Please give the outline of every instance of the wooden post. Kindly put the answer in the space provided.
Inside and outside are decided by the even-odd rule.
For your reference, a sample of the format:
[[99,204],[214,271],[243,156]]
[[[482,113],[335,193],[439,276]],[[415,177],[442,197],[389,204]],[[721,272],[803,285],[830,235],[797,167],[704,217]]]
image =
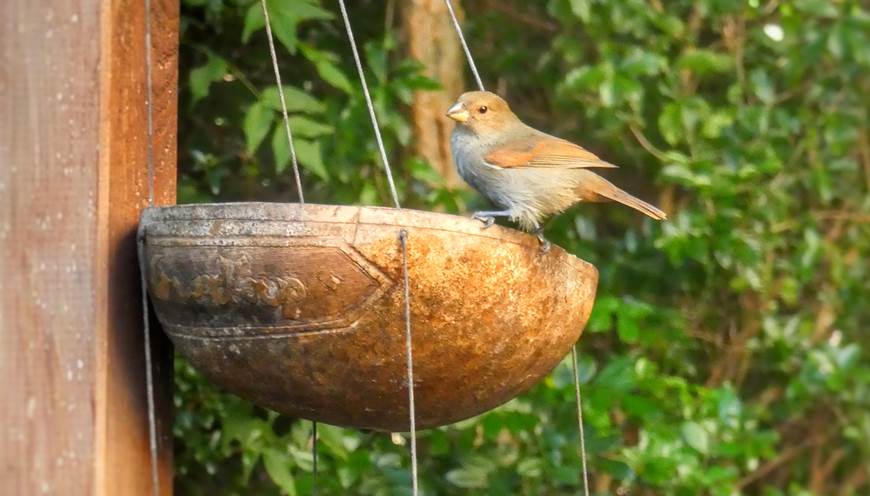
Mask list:
[[[0,378],[0,493],[14,495],[149,495],[151,486],[141,309],[134,234],[141,209],[148,204],[146,153],[145,17],[143,0],[5,0],[0,3]],[[178,0],[151,0],[155,187],[156,204],[169,204],[175,201]],[[158,359],[157,391],[160,444],[161,494],[171,494],[171,355],[157,328],[155,352]]]
[[[414,152],[424,158],[445,178],[450,187],[465,187],[453,164],[449,142],[454,123],[444,114],[464,90],[463,76],[466,64],[459,42],[443,0],[411,0],[401,3],[403,31],[410,56],[420,61],[425,68],[425,74],[441,82],[443,89],[436,91],[419,91],[414,93],[411,111],[411,119],[414,130]],[[453,5],[459,17],[463,16],[461,2],[454,0]]]

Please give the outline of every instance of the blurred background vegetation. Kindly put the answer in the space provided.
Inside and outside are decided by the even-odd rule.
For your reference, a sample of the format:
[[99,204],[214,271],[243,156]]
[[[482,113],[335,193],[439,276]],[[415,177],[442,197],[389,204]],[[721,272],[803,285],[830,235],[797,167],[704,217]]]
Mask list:
[[[519,115],[533,125],[581,143],[620,168],[614,180],[672,214],[670,220],[658,225],[623,207],[582,205],[552,222],[547,237],[600,268],[599,300],[579,346],[592,491],[604,495],[847,495],[870,494],[870,365],[867,360],[870,286],[870,12],[859,0],[540,0],[466,0],[461,2],[466,32],[485,84],[508,98]],[[182,0],[179,201],[296,200],[258,0]],[[357,0],[349,7],[404,206],[464,214],[485,204],[457,180],[445,148],[444,105],[473,86],[440,0]],[[387,188],[335,2],[316,0],[269,0],[308,202],[388,205]],[[560,495],[580,491],[571,369],[564,362],[539,386],[496,410],[452,426],[419,433],[423,494]],[[180,495],[309,495],[311,487],[310,423],[267,412],[209,385],[182,359],[176,360],[176,489]],[[392,495],[409,493],[408,449],[402,436],[320,426],[318,494]]]

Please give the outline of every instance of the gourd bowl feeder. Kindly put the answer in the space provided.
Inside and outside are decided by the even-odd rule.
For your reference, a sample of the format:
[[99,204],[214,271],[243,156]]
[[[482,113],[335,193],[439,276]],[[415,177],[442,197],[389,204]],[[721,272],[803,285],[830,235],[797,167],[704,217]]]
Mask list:
[[399,232],[406,230],[417,429],[435,427],[477,415],[507,401],[534,385],[557,365],[578,339],[593,306],[598,274],[594,267],[556,247],[542,254],[534,236],[499,226],[483,229],[481,222],[464,217],[393,208],[265,203],[229,203],[148,208],[142,217],[145,269],[150,296],[160,322],[178,350],[214,383],[255,403],[285,414],[331,424],[386,431],[404,431],[409,429],[404,306],[403,261]]

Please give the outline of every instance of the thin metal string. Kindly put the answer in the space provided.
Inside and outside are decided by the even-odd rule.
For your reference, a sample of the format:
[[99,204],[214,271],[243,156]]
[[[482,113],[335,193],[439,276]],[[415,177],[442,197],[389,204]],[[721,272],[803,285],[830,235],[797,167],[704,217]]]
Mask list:
[[158,445],[156,429],[156,423],[154,387],[151,346],[148,299],[145,272],[144,243],[144,233],[143,224],[140,223],[137,235],[137,250],[139,262],[140,278],[140,284],[142,295],[142,303],[144,342],[146,369],[146,385],[149,431],[149,442],[151,463],[152,495],[159,496],[160,492],[160,485],[158,463]]
[[[574,376],[575,396],[578,418],[578,423],[580,442],[580,454],[582,465],[582,473],[584,484],[584,492],[585,496],[589,496],[587,462],[586,458],[585,436],[582,415],[582,407],[578,372],[576,347],[572,347],[572,361]],[[480,90],[485,91],[484,86],[476,67],[473,57],[466,41],[454,10],[450,0],[444,0],[452,21],[454,27],[464,51],[470,68]]]
[[410,307],[409,272],[408,267],[407,245],[408,233],[406,229],[401,229],[399,235],[402,252],[404,296],[404,312],[406,347],[407,373],[408,389],[409,417],[409,424],[411,444],[412,478],[412,494],[416,496],[418,493],[418,478],[415,411],[413,364],[413,352]]
[[275,46],[268,11],[266,0],[261,0],[261,4],[263,12],[268,43],[274,73],[278,90],[282,112],[283,122],[287,139],[298,196],[300,204],[305,204],[304,197],[297,157],[289,121],[287,106],[282,84]]
[[[143,332],[143,343],[145,355],[146,375],[146,386],[149,432],[149,440],[152,486],[152,495],[160,496],[160,480],[158,462],[158,447],[153,369],[153,361],[151,345],[151,336],[144,257],[144,230],[141,222],[137,231],[137,252],[139,261],[141,293],[142,298]],[[146,110],[146,155],[148,186],[148,206],[153,208],[155,197],[155,177],[153,139],[153,98],[151,38],[151,0],[144,0],[145,74],[146,96],[145,100]]]
[[152,99],[153,92],[152,75],[151,32],[151,5],[150,0],[144,0],[145,69],[146,75],[146,131],[147,135],[146,146],[146,154],[148,185],[148,205],[153,207],[155,195],[155,177],[153,147],[153,122]]
[[450,0],[444,0],[450,15],[451,19],[464,51],[470,68],[481,92],[486,90],[485,89],[477,69],[470,50],[465,39],[460,25]]
[[[264,23],[266,31],[269,50],[271,60],[279,96],[285,133],[291,157],[291,160],[298,197],[300,204],[305,204],[303,188],[301,182],[301,178],[295,146],[293,140],[289,119],[286,101],[283,88],[271,24],[266,0],[261,0],[261,5],[264,17]],[[312,421],[312,454],[313,466],[312,473],[313,477],[312,486],[312,495],[316,495],[317,491],[317,425],[316,421]]]
[[312,420],[312,449],[313,465],[312,476],[313,474],[312,488],[311,492],[312,496],[316,496],[317,492],[318,465],[317,454],[317,422]]
[[[403,228],[399,234],[402,253],[404,294],[404,309],[406,344],[406,353],[409,411],[409,422],[411,445],[412,477],[412,492],[413,496],[418,496],[418,474],[414,394],[412,338],[410,316],[410,297],[407,252],[407,242],[408,232]],[[344,0],[338,0],[341,13],[365,98],[370,118],[390,187],[393,201],[396,208],[400,208],[400,204],[388,158],[385,149],[357,47],[347,12]]]
[[580,389],[580,383],[578,370],[576,344],[571,348],[573,374],[574,378],[575,394],[580,442],[580,453],[582,468],[584,495],[589,496],[588,476],[586,454],[585,439],[582,408]]
[[378,124],[374,108],[365,77],[363,68],[347,12],[344,0],[338,0],[339,5],[358,73],[363,91],[372,125],[382,160],[385,169],[395,208],[400,208],[400,204],[390,165],[387,156],[381,134]]

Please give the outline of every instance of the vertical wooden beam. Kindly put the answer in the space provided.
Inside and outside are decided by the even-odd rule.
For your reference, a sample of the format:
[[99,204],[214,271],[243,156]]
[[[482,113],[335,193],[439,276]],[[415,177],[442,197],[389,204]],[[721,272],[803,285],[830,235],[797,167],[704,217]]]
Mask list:
[[[151,486],[140,303],[135,247],[135,230],[140,210],[147,204],[144,43],[144,10],[142,0],[6,0],[0,3],[0,278],[0,426],[0,485],[4,494],[150,494]],[[155,188],[157,204],[174,203],[175,191],[178,0],[152,0]],[[158,401],[160,408],[162,494],[171,494],[170,382],[171,362],[165,346],[159,350]]]
[[0,486],[12,494],[58,494],[65,488],[87,494],[94,490],[92,469],[95,458],[94,393],[97,312],[97,226],[96,222],[99,145],[99,84],[95,77],[99,60],[99,5],[92,1],[66,2],[61,4],[24,0],[0,1],[0,72],[0,228],[0,377],[4,377],[0,399]]
[[[139,290],[135,232],[141,210],[148,205],[148,154],[145,40],[145,13],[143,0],[103,0],[101,41],[101,133],[101,222],[105,229],[107,252],[99,256],[106,264],[109,289],[105,294],[106,302],[101,306],[107,325],[98,327],[100,341],[106,352],[96,355],[99,366],[96,398],[98,434],[96,472],[99,479],[98,494],[106,495],[131,494],[131,488],[137,488],[136,494],[151,494],[151,480],[145,383],[141,307],[141,294]],[[151,0],[151,29],[152,93],[154,192],[155,205],[174,204],[176,191],[176,132],[179,7],[178,0]],[[155,345],[159,443],[160,449],[160,488],[162,494],[171,494],[171,360],[168,342],[160,339],[159,327],[152,326],[152,339]],[[123,471],[119,467],[137,467]]]
[[[410,56],[420,61],[424,65],[426,75],[441,82],[442,89],[435,91],[418,91],[414,93],[411,111],[415,153],[423,157],[445,178],[450,187],[464,187],[464,183],[459,177],[452,160],[449,142],[454,123],[444,114],[464,90],[465,61],[459,41],[450,20],[448,11],[443,0],[409,0],[401,3],[403,32]],[[453,4],[458,16],[463,17],[461,2],[454,0]]]

